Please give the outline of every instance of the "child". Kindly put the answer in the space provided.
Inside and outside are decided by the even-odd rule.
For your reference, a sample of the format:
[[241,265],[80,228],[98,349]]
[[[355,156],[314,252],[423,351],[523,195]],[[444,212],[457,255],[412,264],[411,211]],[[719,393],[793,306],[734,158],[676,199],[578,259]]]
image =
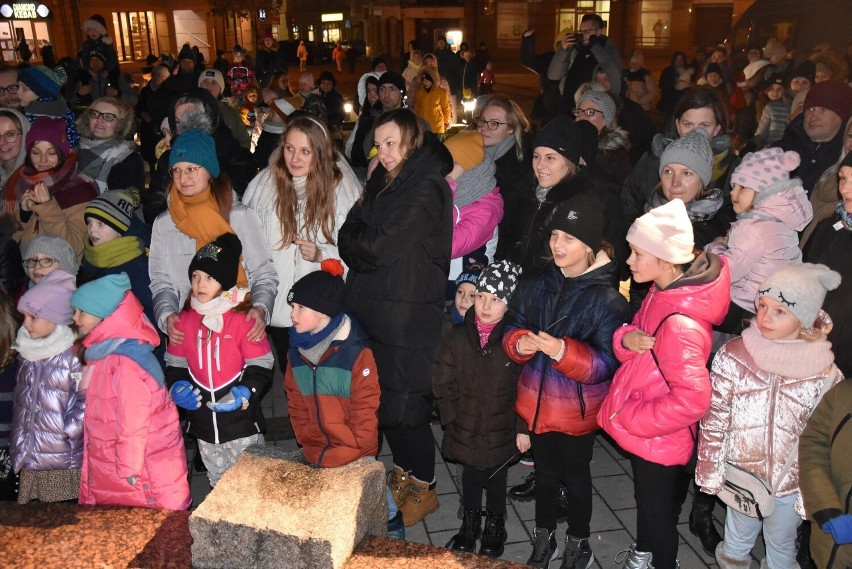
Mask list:
[[[462,464],[463,523],[459,532],[451,541],[453,550],[475,552],[477,539],[482,538],[479,554],[497,558],[503,554],[507,534],[505,528],[507,482],[507,463],[515,454],[516,417],[514,412],[519,366],[510,361],[500,347],[506,322],[504,318],[520,275],[520,268],[506,260],[488,266],[478,277],[474,311],[468,310],[463,322],[455,326],[445,335],[436,355],[433,388],[445,430],[441,452],[448,460]],[[483,489],[486,493],[486,520],[484,534],[481,527],[481,505]]]
[[522,421],[516,443],[519,451],[533,450],[536,470],[535,499],[535,529],[533,533],[533,551],[526,564],[545,569],[558,552],[556,537],[556,509],[561,483],[565,484],[570,505],[562,569],[588,569],[595,560],[589,543],[592,509],[592,486],[590,466],[597,427],[596,417],[618,364],[613,352],[612,335],[630,316],[629,305],[613,285],[615,270],[611,246],[603,243],[604,213],[599,201],[590,194],[580,194],[569,198],[554,209],[547,229],[552,260],[537,279],[525,281],[512,300],[513,320],[506,328],[502,347],[511,360],[524,366],[518,383],[516,411]]
[[253,444],[264,445],[265,422],[260,402],[270,385],[274,361],[268,339],[255,343],[246,339],[253,322],[245,320],[244,310],[251,307],[247,290],[235,287],[242,246],[235,234],[225,233],[199,250],[191,261],[188,271],[192,292],[189,308],[181,312],[177,327],[188,339],[179,344],[170,343],[166,354],[166,379],[172,399],[180,407],[187,410],[188,432],[198,438],[199,449],[212,488],[237,460],[244,449]]
[[0,501],[17,501],[17,477],[12,468],[12,462],[10,454],[10,440],[13,409],[13,394],[20,362],[16,352],[12,347],[17,335],[22,319],[11,297],[5,294],[0,294]]
[[254,83],[255,77],[254,73],[244,60],[246,54],[245,50],[239,48],[233,50],[233,62],[226,74],[229,82],[232,97],[236,100],[239,105],[243,104],[248,86]]
[[52,272],[59,269],[72,275],[78,275],[78,263],[72,247],[63,238],[50,235],[39,235],[26,246],[23,251],[23,264],[31,287],[38,283],[46,276]]
[[760,285],[756,316],[740,338],[729,341],[717,353],[712,366],[712,399],[710,409],[701,421],[696,480],[704,493],[717,494],[725,485],[727,468],[737,468],[760,477],[769,483],[773,491],[775,507],[772,513],[761,518],[749,516],[732,507],[727,508],[724,539],[716,548],[716,560],[722,569],[748,569],[751,565],[751,551],[762,528],[766,549],[766,558],[760,567],[781,568],[798,567],[796,556],[796,533],[805,513],[799,491],[799,463],[797,455],[800,436],[812,412],[825,392],[843,378],[826,337],[833,324],[829,316],[820,310],[827,291],[837,289],[841,276],[824,265],[794,264],[775,272]]
[[21,102],[22,110],[31,124],[36,118],[44,116],[61,119],[65,125],[67,141],[71,148],[78,148],[80,137],[76,128],[76,116],[73,109],[69,108],[62,94],[62,89],[67,81],[67,73],[62,66],[51,68],[40,66],[22,68],[18,75],[19,98]]
[[494,86],[496,82],[495,75],[493,71],[493,65],[491,61],[487,61],[484,69],[481,73],[478,82],[480,96],[494,93]]
[[452,109],[448,92],[440,86],[440,79],[435,68],[421,68],[419,72],[420,84],[415,94],[413,109],[417,115],[427,122],[434,133],[443,134],[449,126],[452,120]]
[[730,277],[726,259],[705,252],[695,257],[692,226],[684,202],[676,198],[639,217],[630,228],[626,237],[633,251],[627,261],[635,283],[654,282],[630,325],[619,328],[612,337],[615,354],[622,363],[597,417],[599,425],[629,454],[633,469],[637,516],[636,542],[627,552],[625,566],[634,569],[676,569],[679,537],[677,523],[690,479],[683,468],[694,455],[697,423],[709,407],[711,388],[706,362],[710,354],[713,324],[720,324],[729,307]]
[[85,396],[81,383],[81,365],[74,348],[75,335],[69,326],[73,320],[70,299],[75,289],[74,276],[56,269],[24,294],[18,303],[18,310],[25,318],[13,346],[21,360],[14,394],[11,451],[13,470],[21,476],[17,503],[26,503],[32,500],[47,502],[73,500],[77,498],[80,482],[80,472],[83,453],[83,420]]
[[789,122],[791,105],[784,100],[784,90],[785,76],[776,74],[770,77],[763,92],[768,101],[763,109],[752,143],[753,147],[759,149],[764,147],[771,146],[780,141]]
[[162,369],[152,353],[159,340],[156,330],[143,316],[142,306],[130,291],[131,285],[126,273],[106,276],[81,286],[71,298],[75,324],[82,341],[86,366],[83,372],[83,382],[87,387],[87,407],[83,426],[85,437],[79,503],[85,505],[111,505],[186,510],[191,502],[188,484],[187,460],[177,411],[165,388]]
[[743,327],[742,321],[753,314],[759,286],[762,281],[777,270],[802,259],[798,235],[812,219],[812,206],[799,178],[790,179],[789,173],[797,168],[800,162],[799,155],[793,151],[784,152],[781,148],[767,148],[746,155],[734,171],[732,177],[731,201],[737,218],[726,237],[717,239],[706,246],[707,251],[728,258],[732,282],[731,305],[725,320],[717,329],[725,333],[740,334]]
[[103,70],[109,77],[110,82],[113,86],[117,86],[119,81],[119,63],[113,38],[107,34],[106,23],[105,19],[99,14],[95,14],[90,18],[84,21],[82,27],[86,37],[81,48],[81,62],[85,71],[89,71],[89,63],[92,52],[103,54],[105,61]]
[[[448,307],[446,324],[450,325],[461,324],[464,320],[466,312],[473,306],[476,298],[477,290],[477,284],[483,265],[477,262],[473,262],[466,267],[463,272],[459,274],[453,282],[451,288],[450,302]],[[449,326],[445,325],[442,331],[442,336],[449,330]],[[468,261],[471,259],[464,259]]]

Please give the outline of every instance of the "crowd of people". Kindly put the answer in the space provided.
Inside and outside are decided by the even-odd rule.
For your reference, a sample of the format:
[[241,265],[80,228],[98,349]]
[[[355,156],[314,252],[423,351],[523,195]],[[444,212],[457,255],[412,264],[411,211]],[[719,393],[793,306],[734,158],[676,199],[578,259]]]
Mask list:
[[[399,537],[439,507],[431,420],[441,420],[445,458],[461,465],[460,529],[447,547],[497,558],[505,551],[507,498],[536,501],[530,566],[548,567],[563,543],[561,569],[592,567],[592,447],[601,428],[630,460],[637,506],[636,543],[621,556],[629,569],[676,569],[679,515],[691,484],[695,485],[688,526],[721,568],[746,569],[761,530],[769,569],[803,566],[810,550],[818,567],[847,567],[852,561],[850,388],[852,324],[844,318],[852,289],[852,91],[841,56],[791,53],[775,40],[733,66],[723,46],[690,63],[679,51],[656,83],[637,51],[622,72],[621,58],[597,14],[586,14],[577,33],[560,33],[551,53],[535,53],[535,31],[524,31],[520,58],[540,76],[541,93],[530,116],[496,89],[486,48],[452,51],[441,37],[433,54],[410,45],[400,73],[378,58],[357,86],[358,119],[344,144],[342,102],[333,74],[304,71],[292,92],[271,36],[264,38],[254,68],[240,48],[227,66],[206,68],[188,45],[174,63],[151,61],[150,80],[131,105],[101,18],[88,19],[76,84],[63,66],[0,69],[0,490],[4,499],[185,509],[191,505],[183,432],[198,440],[197,459],[213,487],[249,445],[264,444],[263,398],[271,387],[276,361],[284,379],[290,418],[306,464],[330,468],[375,456],[385,443],[393,456],[386,488],[389,536]],[[460,101],[477,97],[469,128],[449,134]],[[507,468],[519,459],[535,468],[520,486],[507,489]],[[727,504],[723,536],[712,522],[718,500]],[[814,524],[809,538],[796,537],[805,518]],[[566,521],[564,542],[555,532]]]

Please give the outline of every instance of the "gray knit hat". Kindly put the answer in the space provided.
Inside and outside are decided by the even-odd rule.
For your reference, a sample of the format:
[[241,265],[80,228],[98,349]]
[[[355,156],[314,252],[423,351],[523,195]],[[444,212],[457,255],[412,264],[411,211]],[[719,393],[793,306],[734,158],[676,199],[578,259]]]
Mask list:
[[795,263],[777,271],[768,277],[758,289],[758,296],[768,296],[784,306],[807,328],[811,328],[817,317],[828,291],[837,289],[841,282],[841,275],[823,264]]
[[663,169],[668,165],[673,163],[682,165],[697,174],[702,181],[705,188],[709,185],[712,177],[713,155],[709,140],[709,134],[703,129],[699,128],[680,138],[676,139],[668,145],[661,155],[658,173],[662,177]]
[[489,265],[483,270],[478,279],[477,288],[478,292],[487,292],[496,296],[508,304],[517,286],[522,269],[518,265],[506,260],[502,260]]
[[604,117],[607,128],[612,128],[616,126],[616,106],[611,96],[605,92],[590,90],[581,95],[577,102],[578,107],[584,101],[590,101],[596,104],[602,112]]
[[40,253],[46,255],[58,261],[62,270],[72,275],[76,275],[78,271],[78,265],[75,254],[70,244],[63,239],[59,237],[51,235],[41,235],[31,240],[23,252],[23,260],[31,258]]

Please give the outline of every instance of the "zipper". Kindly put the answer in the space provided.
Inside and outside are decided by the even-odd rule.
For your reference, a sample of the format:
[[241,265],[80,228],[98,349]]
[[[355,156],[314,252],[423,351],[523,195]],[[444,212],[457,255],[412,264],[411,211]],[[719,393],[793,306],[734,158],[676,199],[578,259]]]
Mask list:
[[[637,314],[639,321],[644,321],[646,311],[642,311],[644,307],[650,305],[652,300],[655,293],[655,288],[652,284],[646,297],[647,302],[643,302]],[[623,407],[625,403],[624,399],[622,399],[621,404],[616,410],[609,415],[608,420],[612,421],[614,418],[620,411]]]
[[772,470],[774,459],[774,453],[773,442],[774,444],[773,430],[775,419],[775,400],[776,398],[778,385],[777,376],[773,376],[773,378],[770,393],[770,404],[768,416],[769,420],[769,427],[767,435],[768,436],[767,447],[769,455],[773,458],[769,464],[770,468],[766,479],[770,481],[772,488],[776,488],[781,484],[782,480],[778,480],[772,483]]
[[322,423],[320,406],[317,391],[317,371],[318,365],[313,365],[308,362],[313,372],[313,395],[317,417],[317,426],[326,439],[326,445],[322,450],[315,466],[319,466],[322,462],[325,453],[331,446],[331,440],[324,428]]
[[[216,399],[214,387],[214,383],[212,369],[212,360],[213,356],[212,351],[212,331],[210,331],[206,340],[206,350],[207,368],[208,384],[211,395],[211,403],[216,403]],[[220,444],[217,417],[217,412],[211,412],[213,425],[214,437],[214,444]]]

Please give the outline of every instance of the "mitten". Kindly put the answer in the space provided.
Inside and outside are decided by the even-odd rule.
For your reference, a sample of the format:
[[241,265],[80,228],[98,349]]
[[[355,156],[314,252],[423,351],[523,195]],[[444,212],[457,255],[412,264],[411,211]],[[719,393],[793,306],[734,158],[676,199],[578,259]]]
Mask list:
[[215,403],[209,401],[205,404],[214,412],[231,412],[241,408],[247,408],[249,399],[251,395],[250,389],[242,385],[233,387],[227,395]]
[[852,514],[845,514],[829,520],[822,525],[823,531],[831,534],[836,544],[841,545],[852,543]]
[[200,391],[197,387],[195,390],[187,380],[179,380],[173,384],[170,390],[170,395],[176,405],[184,409],[192,411],[198,409],[201,405],[201,398]]

